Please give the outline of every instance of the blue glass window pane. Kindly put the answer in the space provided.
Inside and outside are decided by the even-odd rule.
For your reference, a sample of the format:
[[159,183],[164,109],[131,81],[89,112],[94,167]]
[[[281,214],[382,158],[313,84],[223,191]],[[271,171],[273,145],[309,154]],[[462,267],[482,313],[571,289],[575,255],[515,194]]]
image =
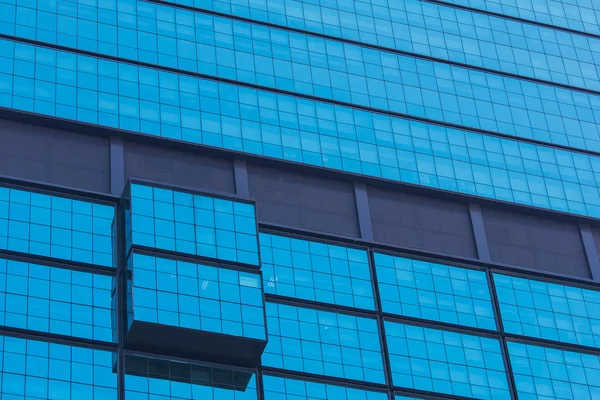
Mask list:
[[385,321],[385,328],[394,386],[396,386],[482,399],[510,398],[507,379],[499,341],[494,339]]
[[499,274],[493,274],[505,332],[557,341],[594,347],[600,347],[600,292],[588,289],[551,283]]
[[493,308],[490,297],[489,289],[485,272],[444,265],[388,255],[376,252],[374,256],[382,307],[382,311],[416,318],[487,329],[496,330]]
[[374,301],[369,266],[368,255],[366,251],[313,241],[309,241],[283,236],[261,233],[259,237],[261,258],[261,269],[263,273],[265,292],[308,300],[350,307],[374,310]]
[[130,258],[128,267],[132,274],[132,284],[127,288],[130,292],[127,299],[134,304],[128,304],[129,324],[139,321],[169,325],[185,328],[246,337],[266,341],[265,314],[260,274],[174,260],[134,253]]
[[95,340],[112,341],[111,301],[112,277],[16,261],[0,258],[0,325]]
[[117,377],[113,370],[113,353],[104,351],[23,339],[4,336],[0,336],[0,346],[2,381],[0,388],[0,394],[3,399],[48,399],[52,398],[69,399],[73,398],[98,399],[117,399]]
[[128,229],[128,242],[132,244],[248,264],[258,265],[258,240],[254,207],[252,204],[185,192],[136,184],[131,184],[131,209],[126,218]]
[[265,400],[325,400],[329,399],[350,400],[388,400],[387,393],[377,392],[345,387],[331,384],[327,384],[282,377],[264,375],[263,380],[264,396]]
[[594,399],[600,392],[600,383],[597,378],[600,373],[600,358],[595,355],[579,353],[512,342],[507,343],[517,391],[520,398],[529,399],[539,398],[550,399]]
[[112,266],[112,224],[114,217],[114,207],[100,204],[9,188],[0,187],[0,249],[25,253],[104,266]]
[[269,339],[262,358],[263,365],[267,366],[340,378],[377,383],[385,383],[381,350],[376,320],[333,312],[329,312],[267,302],[267,322]]

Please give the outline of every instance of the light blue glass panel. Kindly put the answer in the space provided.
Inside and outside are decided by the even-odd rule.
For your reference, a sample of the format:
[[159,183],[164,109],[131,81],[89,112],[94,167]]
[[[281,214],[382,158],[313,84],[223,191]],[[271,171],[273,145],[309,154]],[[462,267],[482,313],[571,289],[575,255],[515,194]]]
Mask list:
[[512,342],[507,343],[517,391],[520,400],[556,400],[560,399],[579,400],[592,400],[600,397],[600,360],[598,356]]
[[383,312],[479,328],[496,330],[496,325],[485,271],[479,271],[393,256],[375,252],[375,264],[382,307]]
[[114,207],[85,201],[9,188],[0,187],[0,248],[13,251],[105,266],[112,266],[111,224],[114,218]]
[[[0,0],[0,11],[4,11],[0,25],[0,33],[187,70],[320,95],[346,90],[346,96],[355,101],[354,87],[324,84],[322,75],[339,81],[342,71],[361,76],[352,61],[356,46],[344,46],[331,40],[323,41],[304,35],[223,18],[141,1],[121,0],[118,8],[114,2],[102,2],[96,7],[82,0],[76,2],[59,0],[52,6],[40,0],[14,5],[12,0]],[[600,39],[584,36],[417,0],[405,0],[401,2],[353,2],[346,0],[300,1],[289,7],[282,7],[284,25],[290,26],[294,23],[287,18],[297,10],[308,10],[303,20],[306,29],[319,32],[334,31],[333,35],[437,58],[594,90],[600,89],[600,79],[596,60],[600,55]],[[383,65],[383,75],[371,77],[388,81],[393,72],[389,65]],[[321,23],[312,23],[311,18],[314,13],[322,14]],[[308,66],[307,75],[300,64]],[[268,9],[267,2],[257,4]],[[318,53],[322,60],[314,60]],[[236,6],[234,14],[240,14]]]
[[385,383],[385,378],[377,324],[377,320],[344,314],[273,303],[266,303],[269,339],[262,358],[262,364],[266,366],[335,377],[377,383]]
[[372,284],[367,251],[314,241],[310,241],[270,234],[260,233],[259,238],[260,245],[261,267],[263,274],[265,292],[291,297],[351,307],[375,310]]
[[[189,24],[180,30],[195,32],[193,27],[205,27],[206,44],[199,45],[194,39],[173,54],[166,57],[179,67],[179,53],[192,57],[182,69],[299,93],[450,123],[499,132],[518,137],[533,138],[542,141],[599,151],[600,147],[600,134],[598,130],[600,96],[450,65],[361,47],[285,31],[273,32],[268,27],[238,26],[245,23],[228,20],[217,24],[210,15],[198,14],[180,18]],[[34,71],[20,68],[21,62],[11,63],[7,56],[0,61],[6,65],[0,72],[27,77]],[[174,93],[162,91],[149,94],[148,100],[161,98],[173,107],[179,106],[181,101]],[[135,85],[122,85],[118,87],[113,84],[111,89],[134,98],[140,95]],[[39,100],[51,101],[55,93],[46,85],[35,93]],[[92,77],[82,81],[86,90],[96,91],[101,84],[87,81]],[[96,110],[105,102],[86,98],[83,102]],[[36,58],[30,51],[16,56],[28,62]],[[134,114],[135,104],[119,105]],[[166,47],[172,52],[177,47],[173,38]],[[114,108],[113,99],[106,102],[107,111]],[[52,71],[44,68],[44,75],[51,79]],[[8,48],[1,53],[9,55],[14,52]],[[240,49],[254,49],[251,54]],[[216,43],[221,41],[224,47],[218,47]],[[94,72],[92,66],[84,72]]]
[[130,258],[129,268],[132,272],[132,282],[129,287],[131,294],[128,298],[134,304],[128,304],[130,326],[134,320],[231,335],[266,340],[265,321],[265,312],[260,274],[245,272],[138,254],[133,254]]
[[345,387],[336,385],[313,382],[295,379],[264,375],[263,380],[264,400],[327,400],[331,399],[340,400],[388,400],[387,393],[377,392]]
[[594,34],[600,34],[600,7],[596,1],[592,0],[520,0],[516,1],[512,0],[441,0],[441,1],[454,4],[466,6],[530,20],[568,28]]
[[385,328],[394,386],[404,387],[481,399],[511,399],[499,340],[494,339],[385,321]]
[[255,210],[253,204],[186,192],[138,184],[131,184],[131,211],[126,224],[130,225],[131,244],[161,249],[248,264],[258,265],[258,236],[256,228]]
[[1,360],[0,371],[1,384],[0,389],[0,397],[4,400],[63,399],[117,400],[117,375],[113,372],[112,353],[104,351],[23,339],[4,336],[0,336],[0,356]]
[[111,301],[112,277],[16,261],[0,258],[0,325],[95,340],[112,341]]
[[399,395],[395,395],[394,399],[397,400],[420,400],[419,398],[403,396]]
[[[560,211],[591,216],[600,216],[599,172],[600,158],[572,152],[422,123],[349,108],[175,74],[7,41],[0,40],[0,70],[0,93],[0,105],[48,115],[221,148],[414,184]],[[17,69],[18,76],[13,76],[13,63],[24,66]],[[180,105],[169,100],[169,95],[183,100]]]
[[493,274],[505,332],[546,339],[594,347],[600,347],[600,292],[592,290],[498,274]]

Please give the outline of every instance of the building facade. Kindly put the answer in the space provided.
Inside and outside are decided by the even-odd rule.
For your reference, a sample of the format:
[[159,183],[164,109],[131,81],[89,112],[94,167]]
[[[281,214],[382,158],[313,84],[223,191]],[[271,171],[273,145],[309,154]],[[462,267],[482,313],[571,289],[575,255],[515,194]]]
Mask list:
[[600,3],[588,0],[27,0],[0,0],[0,399],[215,400],[600,399]]

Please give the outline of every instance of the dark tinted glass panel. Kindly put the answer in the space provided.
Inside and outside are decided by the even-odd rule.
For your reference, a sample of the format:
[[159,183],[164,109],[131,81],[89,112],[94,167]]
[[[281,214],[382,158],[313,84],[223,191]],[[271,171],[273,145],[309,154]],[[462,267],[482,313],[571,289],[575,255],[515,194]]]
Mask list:
[[492,261],[533,269],[585,278],[591,277],[578,226],[573,224],[531,216],[487,208],[482,208],[483,218]]
[[0,174],[47,183],[100,192],[107,192],[109,187],[109,147],[106,139],[33,125],[5,120],[0,120],[0,135],[2,142],[0,149]]
[[373,188],[369,188],[368,193],[375,240],[381,242],[399,246],[409,247],[441,253],[469,257],[477,257],[467,205],[431,198]]
[[323,232],[352,236],[359,235],[353,188],[351,184],[278,170],[248,165],[248,173],[251,197],[255,198],[257,202],[257,212],[260,221]]
[[232,193],[235,192],[232,161],[219,159],[168,149],[158,146],[145,145],[131,142],[125,142],[125,178],[134,177],[186,187]]

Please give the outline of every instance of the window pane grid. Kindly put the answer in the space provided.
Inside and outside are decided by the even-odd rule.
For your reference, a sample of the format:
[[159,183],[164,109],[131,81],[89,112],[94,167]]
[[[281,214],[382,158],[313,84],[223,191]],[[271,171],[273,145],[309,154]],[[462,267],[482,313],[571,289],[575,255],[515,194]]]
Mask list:
[[597,378],[600,374],[600,360],[598,356],[512,342],[508,341],[507,345],[519,399],[529,400],[538,399],[548,400],[561,399],[594,399],[600,395],[600,382]]
[[394,386],[396,386],[483,399],[503,399],[510,398],[507,379],[499,340],[470,335],[385,321],[385,328]]
[[117,399],[116,380],[116,375],[113,371],[112,362],[112,353],[103,351],[4,336],[0,336],[0,345],[2,360],[1,372],[2,380],[0,391],[1,397],[12,400],[21,399],[48,399],[52,398],[105,400],[104,399]]
[[[0,72],[0,104],[18,109],[201,144],[329,168],[549,209],[591,216],[600,216],[599,172],[600,159],[596,157],[422,123],[286,96],[173,74],[1,40],[2,66],[12,66],[17,52],[19,68],[17,72],[28,76],[12,76],[13,70]],[[153,96],[164,89],[183,99],[182,106],[174,106]],[[37,93],[51,96],[44,100],[33,92],[37,84],[41,88]],[[30,73],[37,66],[38,72]]]
[[377,320],[338,313],[272,303],[266,303],[269,339],[262,358],[263,365],[273,367],[334,377],[378,383],[385,383]]
[[326,400],[330,399],[345,400],[388,400],[387,393],[375,392],[329,384],[306,381],[295,379],[264,375],[263,377],[264,399],[267,400]]
[[496,326],[492,304],[485,272],[392,256],[379,253],[375,253],[375,264],[382,307],[383,312],[478,328],[495,330]]
[[135,320],[245,337],[262,340],[266,340],[264,304],[259,274],[232,270],[138,254],[133,254],[129,264],[133,277],[128,298],[129,320],[130,326]]
[[318,242],[262,233],[259,237],[261,253],[261,269],[263,273],[265,292],[308,300],[371,310],[375,309],[369,266],[368,255],[366,251]]
[[504,275],[495,273],[494,280],[505,331],[510,333],[563,342],[593,347],[600,347],[600,292],[592,290]]
[[0,187],[0,249],[87,263],[110,267],[112,263],[111,225],[114,218],[114,207],[61,197],[8,188]]
[[132,244],[174,251],[247,264],[258,265],[258,246],[254,205],[250,204],[184,192],[136,184],[131,184],[131,214],[128,221]]
[[600,34],[600,8],[596,2],[584,0],[565,1],[559,0],[528,0],[515,2],[511,0],[440,0],[449,3],[456,4],[499,13],[507,15],[568,28],[594,34]]
[[5,326],[89,339],[108,341],[112,341],[111,304],[111,277],[47,266],[4,259],[0,258],[0,324]]
[[[149,5],[149,22],[154,12],[151,7],[160,7],[166,19],[181,21],[182,26],[167,22],[164,28],[160,26],[163,21],[156,21],[154,31],[170,31],[187,32],[184,38],[166,37],[139,43],[146,49],[151,49],[161,43],[166,54],[142,60],[147,62],[254,84],[425,118],[537,140],[591,150],[600,150],[600,134],[597,127],[600,96],[450,65],[299,34],[182,10],[177,13],[170,7]],[[5,70],[26,76],[35,69],[27,71],[21,61],[1,60],[7,63]],[[151,94],[163,98],[173,107],[181,105],[176,95],[168,89]],[[36,97],[53,97],[48,85],[37,85]],[[122,27],[122,37],[137,46],[136,30],[126,35],[128,28]],[[588,70],[597,76],[593,55],[589,52]],[[136,53],[148,51],[123,51],[125,58],[138,59]],[[551,65],[567,59],[558,57]],[[115,37],[115,33],[101,35],[108,38]],[[91,83],[86,90],[98,90]],[[569,71],[577,69],[568,64]]]

